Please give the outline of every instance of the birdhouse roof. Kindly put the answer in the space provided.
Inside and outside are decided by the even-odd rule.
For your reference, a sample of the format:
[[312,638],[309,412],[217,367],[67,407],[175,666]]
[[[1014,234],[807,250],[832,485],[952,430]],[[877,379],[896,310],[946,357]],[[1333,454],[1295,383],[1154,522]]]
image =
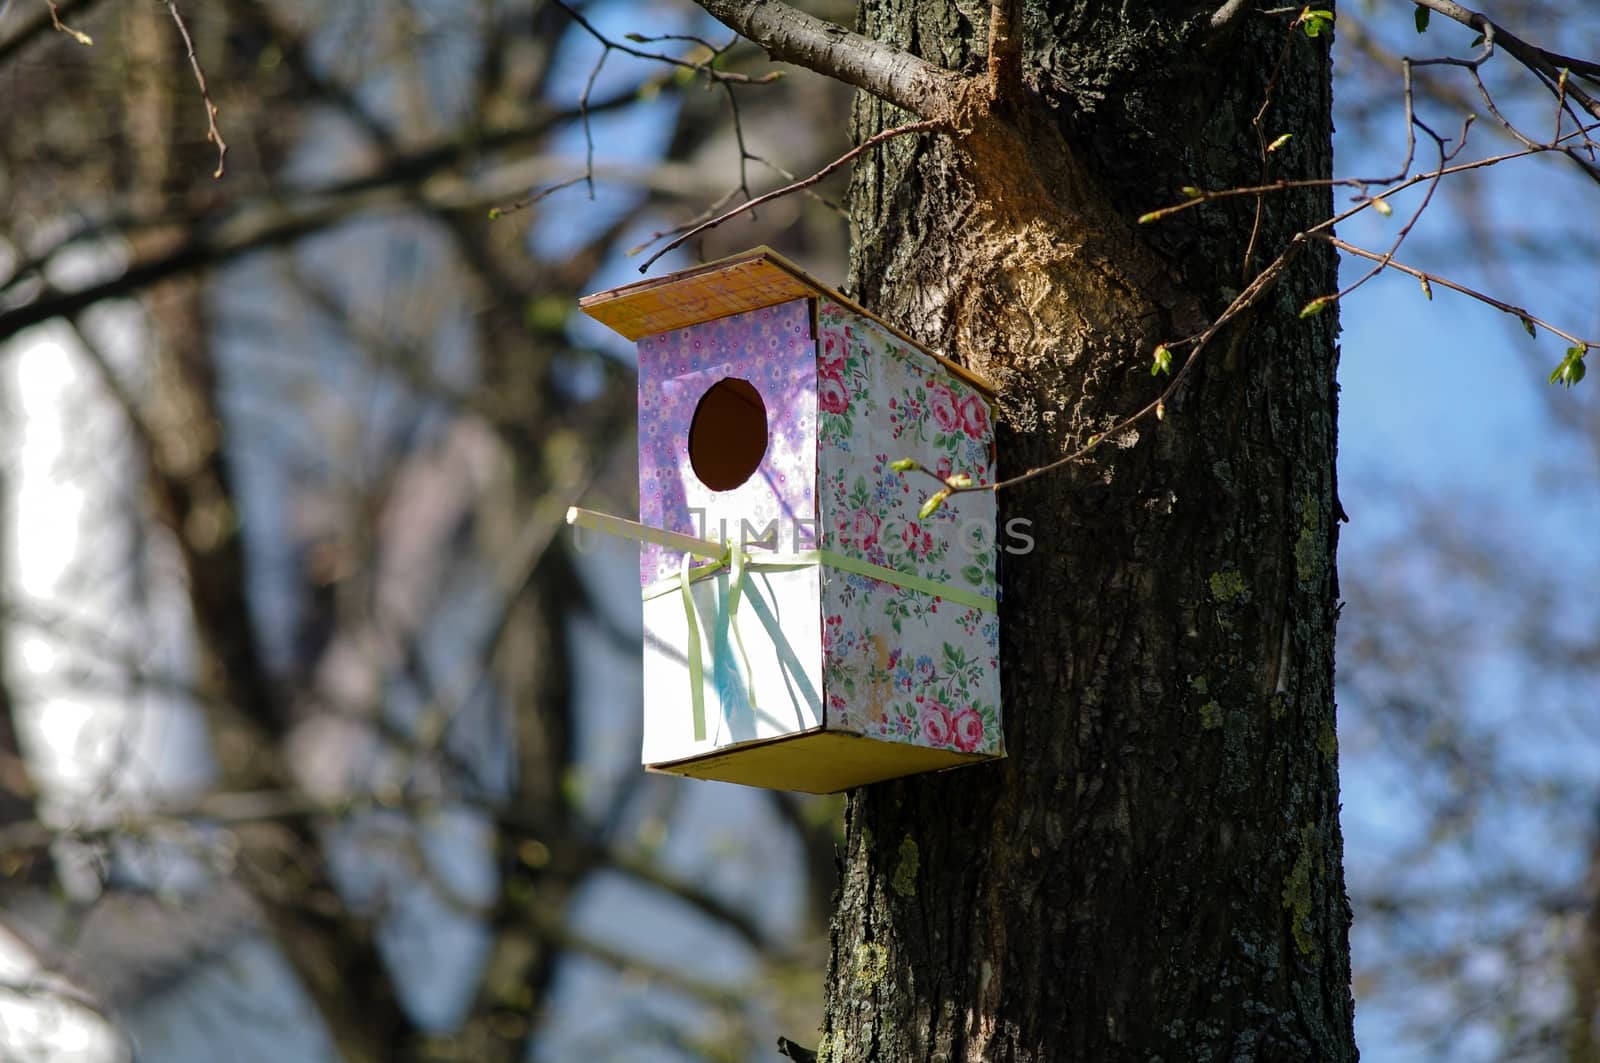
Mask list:
[[583,297],[579,306],[585,313],[631,340],[796,299],[823,296],[880,325],[903,341],[929,355],[951,372],[993,397],[994,386],[970,370],[938,354],[827,285],[815,279],[770,248],[763,246],[733,256],[656,278],[648,279]]

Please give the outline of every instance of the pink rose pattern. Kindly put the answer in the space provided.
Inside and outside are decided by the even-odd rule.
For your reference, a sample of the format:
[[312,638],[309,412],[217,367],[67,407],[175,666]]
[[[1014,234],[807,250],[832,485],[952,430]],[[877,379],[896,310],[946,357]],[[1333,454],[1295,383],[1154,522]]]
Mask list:
[[[818,308],[818,505],[825,549],[996,598],[993,496],[986,492],[954,496],[926,520],[917,511],[936,484],[921,473],[897,473],[889,463],[910,456],[943,476],[964,472],[981,484],[994,480],[992,430],[987,403],[978,391],[881,327],[823,299]],[[825,568],[823,636],[827,726],[873,737],[971,753],[1001,753],[998,675],[998,620],[994,612],[969,608],[928,593],[844,571]]]
[[[797,300],[639,339],[638,358],[640,521],[648,526],[717,539],[719,527],[726,520],[729,536],[738,536],[741,516],[759,530],[777,519],[786,540],[795,521],[815,520],[816,427],[819,392],[809,300]],[[766,406],[769,430],[768,449],[755,475],[729,492],[713,492],[694,475],[687,451],[689,429],[697,405],[706,390],[726,376],[747,380],[756,388]],[[676,574],[683,555],[656,544],[644,544],[641,559],[641,584],[646,585]],[[708,527],[701,527],[689,509],[703,509]],[[836,395],[824,395],[824,401],[844,401],[842,387]]]
[[[721,517],[736,534],[740,516],[756,523],[818,519],[826,549],[995,597],[994,497],[988,493],[956,495],[927,520],[916,514],[934,484],[924,475],[896,473],[888,463],[909,455],[943,475],[966,472],[977,484],[992,482],[994,467],[988,406],[976,390],[882,328],[827,300],[819,300],[817,338],[812,340],[810,306],[802,299],[639,340],[640,513],[643,523],[693,535],[714,535]],[[993,612],[960,606],[935,595],[839,570],[823,568],[824,696],[828,728],[920,745],[988,755],[1002,752],[998,682],[998,619]],[[755,476],[730,492],[712,492],[695,477],[686,451],[690,421],[705,389],[729,375],[750,381],[768,409],[769,447]],[[682,555],[648,543],[641,557],[641,582],[648,584],[675,574]],[[690,507],[706,510],[711,528],[696,526]]]
[[992,612],[963,610],[964,623],[953,625],[959,633],[971,630],[972,638],[957,634],[956,641],[940,638],[937,630],[919,630],[912,635],[917,643],[937,645],[936,654],[923,653],[853,625],[858,618],[850,612],[827,615],[824,621],[826,723],[829,729],[850,731],[871,737],[982,755],[1003,753],[998,702],[998,662],[989,647],[997,647],[998,624]]

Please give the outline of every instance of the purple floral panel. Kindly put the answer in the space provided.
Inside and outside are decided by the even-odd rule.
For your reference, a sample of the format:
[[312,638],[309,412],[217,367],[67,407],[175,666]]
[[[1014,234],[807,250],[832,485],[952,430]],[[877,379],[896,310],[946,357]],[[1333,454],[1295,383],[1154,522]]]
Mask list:
[[[814,548],[815,522],[817,371],[809,299],[783,303],[639,339],[639,431],[640,519],[646,525],[713,540],[757,539],[765,532],[777,530],[777,550]],[[730,490],[716,491],[701,482],[690,461],[688,446],[691,424],[700,400],[712,386],[731,377],[753,385],[765,406],[768,429],[767,448],[754,474]],[[647,585],[677,573],[683,554],[656,544],[645,544],[641,558],[641,583]]]

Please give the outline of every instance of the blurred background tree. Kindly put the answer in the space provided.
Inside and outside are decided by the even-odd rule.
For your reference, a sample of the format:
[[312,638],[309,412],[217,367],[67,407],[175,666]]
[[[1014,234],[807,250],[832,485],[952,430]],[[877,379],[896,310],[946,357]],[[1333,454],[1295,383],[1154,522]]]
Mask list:
[[[579,495],[617,513],[633,507],[631,349],[575,315],[576,296],[635,277],[625,251],[706,211],[811,172],[845,150],[849,90],[806,74],[754,85],[771,67],[686,3],[232,0],[189,6],[109,0],[14,1],[0,12],[0,443],[0,680],[0,1058],[51,1059],[383,1059],[766,1059],[776,1033],[807,1040],[819,1017],[837,803],[647,776],[638,771],[638,617],[628,552],[557,535],[561,511]],[[1600,429],[1590,388],[1549,390],[1550,350],[1463,301],[1428,305],[1404,277],[1346,303],[1341,651],[1346,839],[1362,1046],[1368,1059],[1600,1059],[1600,628],[1590,588],[1600,586]],[[1453,179],[1410,239],[1409,255],[1589,336],[1598,332],[1593,179],[1555,157]],[[1470,52],[1471,32],[1441,24],[1419,39],[1408,3],[1378,2],[1339,11],[1341,174],[1393,166],[1402,146],[1398,55]],[[830,203],[844,176],[720,227],[662,261],[668,269],[768,242],[824,278],[841,278],[849,233]],[[1495,11],[1524,36],[1576,55],[1600,55],[1600,15],[1574,2]],[[1419,111],[1451,131],[1480,101],[1458,70],[1418,77]],[[1491,63],[1482,72],[1511,116],[1548,115],[1548,95]],[[174,9],[192,38],[229,152],[220,161]],[[848,23],[851,4],[817,2],[811,12]],[[1485,121],[1472,150],[1505,150]],[[1340,235],[1384,245],[1360,220]]]

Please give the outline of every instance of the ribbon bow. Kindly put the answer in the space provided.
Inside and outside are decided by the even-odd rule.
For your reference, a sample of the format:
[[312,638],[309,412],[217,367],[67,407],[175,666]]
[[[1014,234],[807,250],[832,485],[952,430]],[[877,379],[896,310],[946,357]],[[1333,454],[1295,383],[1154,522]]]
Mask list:
[[[663,545],[685,554],[677,576],[644,587],[641,595],[646,601],[673,592],[681,593],[687,624],[687,653],[692,691],[693,734],[696,741],[706,740],[703,681],[702,643],[691,584],[725,571],[730,573],[726,617],[743,664],[746,682],[741,684],[751,710],[757,708],[749,658],[736,621],[739,605],[744,598],[746,576],[749,569],[787,569],[825,565],[949,600],[966,606],[992,612],[998,607],[994,598],[827,550],[817,549],[785,553],[763,551],[751,555],[742,544],[721,544],[572,506],[565,515],[568,524],[579,525],[624,538]],[[820,709],[820,700],[783,637],[774,617],[757,595],[751,594],[748,599],[786,666],[791,669],[806,700]],[[696,567],[695,558],[711,561]],[[725,659],[723,654],[715,654],[714,661]]]

